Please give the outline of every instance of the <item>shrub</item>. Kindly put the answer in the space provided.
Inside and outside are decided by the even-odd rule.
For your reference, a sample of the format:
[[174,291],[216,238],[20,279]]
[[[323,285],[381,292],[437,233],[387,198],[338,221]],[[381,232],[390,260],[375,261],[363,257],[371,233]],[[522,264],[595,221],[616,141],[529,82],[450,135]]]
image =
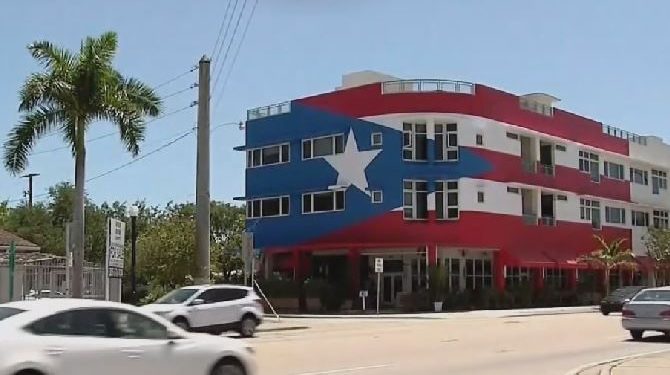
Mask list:
[[262,290],[265,295],[269,298],[297,298],[299,294],[299,286],[294,280],[277,277],[272,278],[263,280],[258,280],[258,283]]

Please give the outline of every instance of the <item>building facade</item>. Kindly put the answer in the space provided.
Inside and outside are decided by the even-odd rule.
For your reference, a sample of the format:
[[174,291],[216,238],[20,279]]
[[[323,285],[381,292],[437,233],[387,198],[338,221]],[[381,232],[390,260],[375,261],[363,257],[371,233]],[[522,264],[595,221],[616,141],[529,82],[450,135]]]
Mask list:
[[[254,233],[255,248],[262,251],[266,275],[276,271],[298,279],[317,276],[348,281],[352,290],[378,288],[385,303],[394,304],[399,294],[418,290],[426,284],[427,265],[441,263],[449,269],[449,289],[503,288],[528,282],[538,287],[572,288],[586,271],[576,258],[595,249],[594,234],[609,239],[624,238],[637,256],[647,255],[643,240],[648,226],[668,227],[670,203],[666,173],[670,167],[670,147],[654,136],[639,136],[554,107],[557,99],[547,94],[514,95],[481,84],[444,80],[403,80],[367,70],[343,76],[343,85],[334,91],[248,111],[245,145],[237,149],[247,153],[246,187],[247,229]],[[385,258],[385,270],[379,287],[374,281],[373,266],[376,257]],[[644,276],[638,272],[625,277],[633,282]],[[646,272],[643,260],[638,271]]]

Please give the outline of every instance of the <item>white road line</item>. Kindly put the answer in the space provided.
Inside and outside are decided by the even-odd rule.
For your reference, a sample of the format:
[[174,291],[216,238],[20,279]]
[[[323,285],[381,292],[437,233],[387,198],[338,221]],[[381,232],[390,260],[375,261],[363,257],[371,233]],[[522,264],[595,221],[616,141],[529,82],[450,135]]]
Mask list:
[[328,371],[311,372],[296,374],[294,375],[323,375],[334,374],[354,372],[358,371],[374,369],[389,367],[391,364],[384,364],[380,365],[376,365],[356,367],[343,369],[327,370]]

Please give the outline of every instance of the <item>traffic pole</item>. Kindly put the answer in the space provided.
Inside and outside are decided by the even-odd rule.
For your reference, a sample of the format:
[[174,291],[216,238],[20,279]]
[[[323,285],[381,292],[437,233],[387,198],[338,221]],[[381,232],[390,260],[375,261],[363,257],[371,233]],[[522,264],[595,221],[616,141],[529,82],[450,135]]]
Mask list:
[[197,138],[196,194],[196,262],[197,268],[196,275],[196,283],[208,284],[210,280],[210,59],[203,55],[199,62],[199,79],[198,86],[199,90],[198,101]]

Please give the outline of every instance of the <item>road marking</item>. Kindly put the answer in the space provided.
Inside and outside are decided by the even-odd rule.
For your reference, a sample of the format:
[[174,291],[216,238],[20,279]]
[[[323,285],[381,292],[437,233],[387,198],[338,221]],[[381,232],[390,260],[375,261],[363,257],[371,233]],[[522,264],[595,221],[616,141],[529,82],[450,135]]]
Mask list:
[[374,369],[389,367],[389,364],[384,364],[380,365],[363,366],[343,369],[327,370],[328,371],[311,372],[296,374],[294,375],[323,375],[354,372],[358,371]]

